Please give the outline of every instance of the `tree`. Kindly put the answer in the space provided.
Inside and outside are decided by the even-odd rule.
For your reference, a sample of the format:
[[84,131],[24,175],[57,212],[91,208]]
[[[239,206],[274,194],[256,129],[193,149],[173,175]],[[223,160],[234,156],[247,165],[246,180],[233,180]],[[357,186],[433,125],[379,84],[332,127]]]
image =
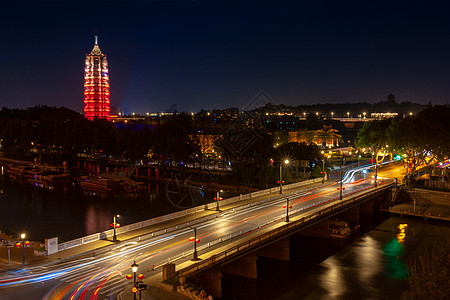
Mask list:
[[449,123],[450,115],[450,109],[443,106],[430,106],[415,116],[409,116],[403,119],[395,119],[392,123],[388,131],[389,143],[400,153],[406,155],[406,159],[413,174],[420,165],[428,165],[435,162],[435,159],[442,159],[450,155],[450,127]]
[[196,141],[196,132],[194,129],[191,117],[186,114],[179,115],[176,115],[169,119],[163,124],[156,127],[153,132],[151,147],[153,152],[160,161],[164,162],[168,161],[170,164],[182,162],[193,162],[196,154],[199,154],[200,150]]

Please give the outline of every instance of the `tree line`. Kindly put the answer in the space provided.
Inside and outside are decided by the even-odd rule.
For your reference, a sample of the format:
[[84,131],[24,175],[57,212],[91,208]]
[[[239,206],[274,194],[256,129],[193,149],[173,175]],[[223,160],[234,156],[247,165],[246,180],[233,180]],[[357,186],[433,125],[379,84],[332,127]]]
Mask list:
[[422,165],[429,165],[435,159],[441,160],[449,157],[450,151],[450,109],[445,106],[431,106],[431,105],[417,114],[405,117],[400,117],[370,122],[365,123],[358,133],[357,140],[357,146],[361,147],[370,147],[375,151],[386,150],[393,151],[403,156],[411,171],[415,173],[418,167]]

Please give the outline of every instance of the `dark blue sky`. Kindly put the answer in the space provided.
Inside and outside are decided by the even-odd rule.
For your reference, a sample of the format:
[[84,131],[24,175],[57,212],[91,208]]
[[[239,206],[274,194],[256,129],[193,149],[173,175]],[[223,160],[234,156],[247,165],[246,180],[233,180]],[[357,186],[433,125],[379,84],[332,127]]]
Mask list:
[[0,1],[0,106],[23,108],[37,105],[64,106],[81,112],[83,105],[83,82],[85,54],[92,50],[95,34],[99,34],[99,44],[102,51],[107,54],[109,64],[112,105],[129,108],[129,112],[143,113],[167,110],[173,102],[180,111],[247,106],[259,91],[264,90],[278,103],[290,105],[322,103],[373,102],[384,100],[389,93],[395,94],[398,101],[409,101],[422,103],[446,104],[450,98],[450,30],[449,5],[444,2],[422,1],[253,1],[114,1],[89,3],[82,1],[28,1],[24,2]]

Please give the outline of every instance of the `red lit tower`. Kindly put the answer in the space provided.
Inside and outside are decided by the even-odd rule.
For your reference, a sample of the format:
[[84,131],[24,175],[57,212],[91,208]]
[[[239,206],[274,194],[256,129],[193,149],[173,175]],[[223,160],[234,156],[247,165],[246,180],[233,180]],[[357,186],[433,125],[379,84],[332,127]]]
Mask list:
[[110,97],[109,84],[108,65],[106,55],[102,53],[98,45],[98,36],[95,36],[95,43],[93,49],[89,54],[86,54],[85,66],[84,101],[84,110],[85,118],[90,120],[97,119],[110,119]]

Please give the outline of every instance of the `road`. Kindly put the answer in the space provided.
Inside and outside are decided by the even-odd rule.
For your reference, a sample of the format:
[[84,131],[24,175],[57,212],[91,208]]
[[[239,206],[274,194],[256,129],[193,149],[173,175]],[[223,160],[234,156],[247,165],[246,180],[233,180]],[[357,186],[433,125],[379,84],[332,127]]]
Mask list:
[[[193,258],[194,242],[188,241],[194,232],[193,228],[185,224],[180,224],[179,228],[159,237],[143,236],[140,240],[113,245],[110,250],[92,257],[83,257],[51,265],[34,267],[16,271],[5,272],[0,274],[0,299],[115,299],[116,295],[124,289],[131,289],[132,280],[126,280],[126,274],[131,274],[130,266],[135,260],[139,265],[137,274],[143,274],[146,278],[161,271],[161,266],[170,261],[175,261],[176,265]],[[199,256],[207,256],[208,252],[231,241],[235,241],[245,236],[258,234],[259,228],[269,223],[285,222],[286,210],[283,206],[289,200],[291,217],[295,215],[307,215],[309,211],[327,203],[339,201],[341,182],[330,182],[324,186],[310,191],[305,190],[292,193],[288,191],[266,202],[254,205],[217,212],[217,218],[196,224],[197,237],[200,241],[197,245]],[[342,183],[344,200],[347,195],[374,187],[374,171],[364,166],[347,173]],[[402,165],[391,165],[378,170],[379,184],[392,182],[394,177],[402,177],[404,170]]]

